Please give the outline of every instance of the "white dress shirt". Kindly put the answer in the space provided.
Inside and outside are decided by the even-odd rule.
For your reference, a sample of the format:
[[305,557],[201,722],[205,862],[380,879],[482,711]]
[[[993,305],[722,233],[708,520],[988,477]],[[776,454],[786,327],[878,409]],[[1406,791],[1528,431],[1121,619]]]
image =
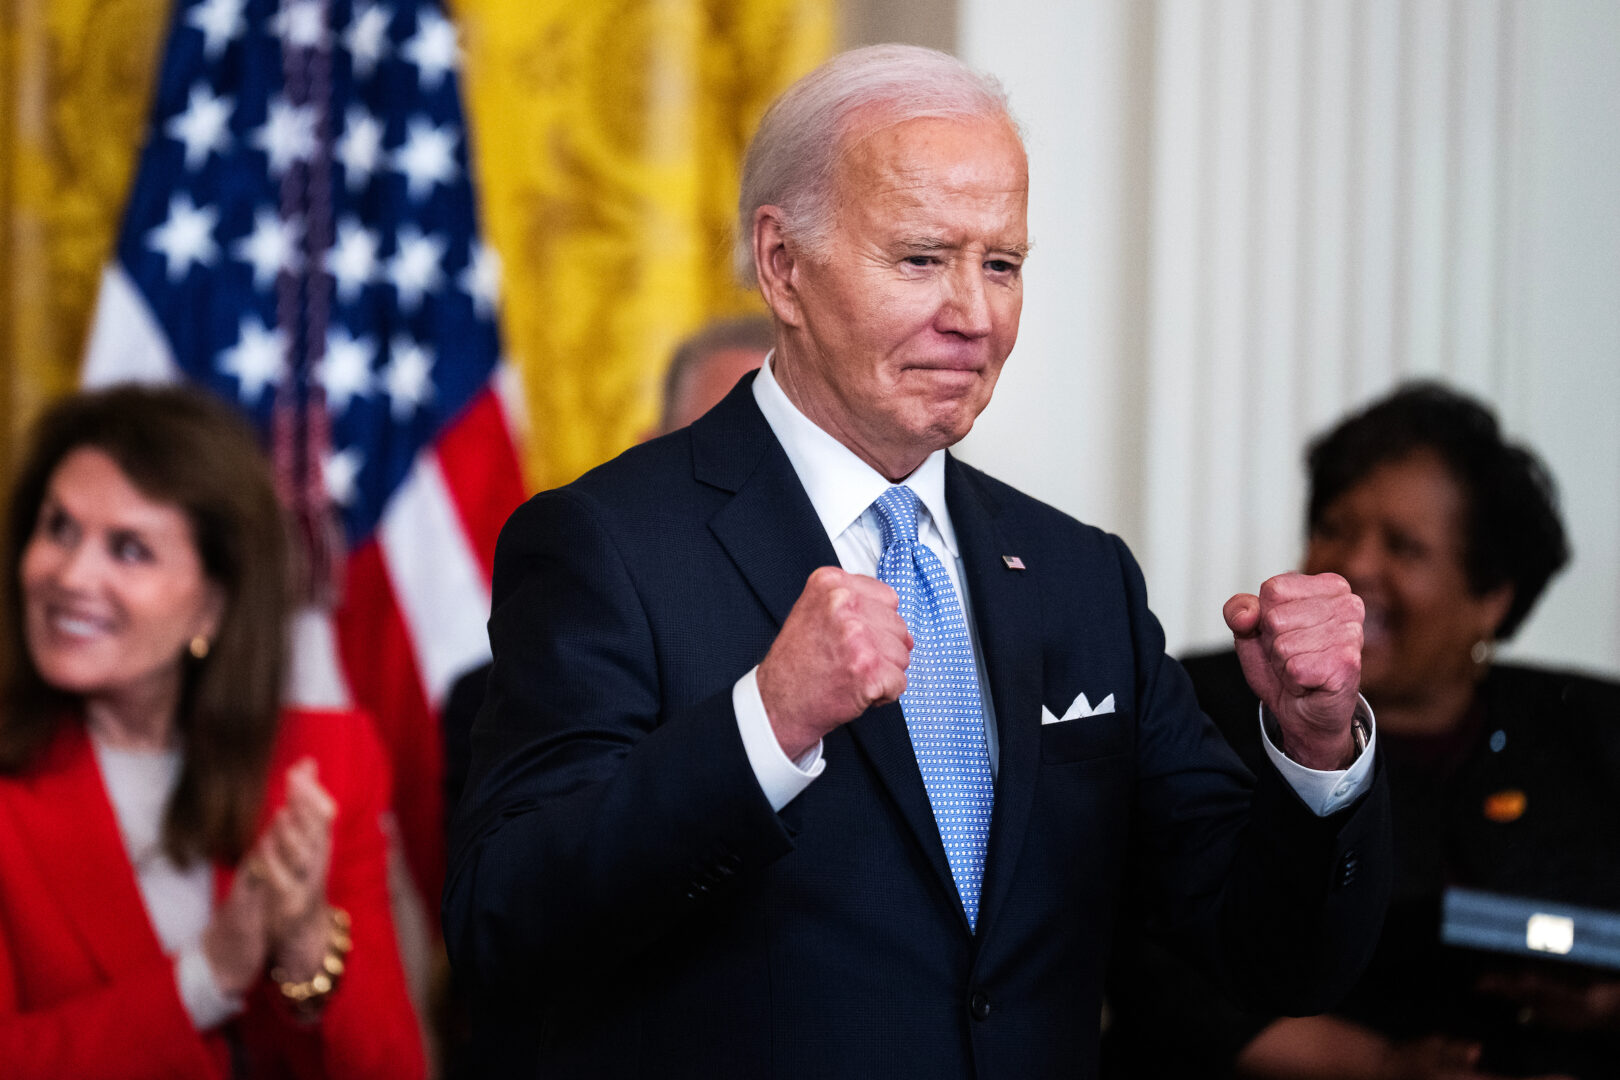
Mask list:
[[[789,399],[772,374],[773,352],[761,367],[752,387],[755,400],[793,467],[845,571],[875,577],[882,550],[881,526],[871,505],[892,483],[809,419]],[[796,762],[788,758],[776,738],[757,688],[757,666],[738,680],[733,689],[733,702],[741,737],[752,768],[773,808],[780,810],[820,775],[826,766],[820,743]],[[940,558],[961,600],[974,643],[993,769],[998,759],[994,715],[971,607],[959,563],[959,551],[945,498],[945,450],[934,451],[904,482],[918,497],[918,539]],[[1347,771],[1311,771],[1288,758],[1269,740],[1262,723],[1262,739],[1268,756],[1309,807],[1322,817],[1353,801],[1370,785],[1375,731],[1366,749]]]

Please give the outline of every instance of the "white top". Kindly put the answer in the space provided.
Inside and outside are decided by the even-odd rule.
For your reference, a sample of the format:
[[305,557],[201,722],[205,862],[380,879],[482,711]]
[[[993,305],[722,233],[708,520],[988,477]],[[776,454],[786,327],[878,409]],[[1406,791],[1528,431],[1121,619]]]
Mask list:
[[146,912],[165,953],[176,958],[175,971],[180,998],[196,1029],[203,1030],[219,1025],[242,1010],[242,997],[223,993],[201,948],[201,936],[211,920],[213,909],[213,866],[202,858],[188,868],[179,868],[163,850],[161,840],[164,811],[178,782],[182,761],[181,750],[136,751],[113,748],[92,737],[91,741],[125,849],[134,871]]

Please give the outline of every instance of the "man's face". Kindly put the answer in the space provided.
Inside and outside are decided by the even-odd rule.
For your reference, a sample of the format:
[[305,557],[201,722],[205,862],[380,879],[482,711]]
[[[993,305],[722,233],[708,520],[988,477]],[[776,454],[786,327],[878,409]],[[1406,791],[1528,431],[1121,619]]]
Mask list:
[[1027,249],[1027,167],[1025,154],[1011,126],[1002,118],[940,119],[925,117],[858,134],[846,145],[836,181],[834,227],[823,257],[794,256],[791,273],[793,297],[776,374],[801,411],[893,481],[910,474],[929,453],[960,441],[988,403],[1002,366],[1015,342],[1022,300],[1021,266]]

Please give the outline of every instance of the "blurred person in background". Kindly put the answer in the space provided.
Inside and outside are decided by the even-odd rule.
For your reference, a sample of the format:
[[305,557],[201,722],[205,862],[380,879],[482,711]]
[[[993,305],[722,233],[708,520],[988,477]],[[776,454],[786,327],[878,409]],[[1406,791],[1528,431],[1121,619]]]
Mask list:
[[[1222,1076],[1356,1080],[1468,1080],[1499,1076],[1568,1075],[1590,1080],[1620,1076],[1620,977],[1463,952],[1440,942],[1441,895],[1451,885],[1620,911],[1620,685],[1564,671],[1493,662],[1494,647],[1515,634],[1569,554],[1551,477],[1531,452],[1503,440],[1496,419],[1482,404],[1438,384],[1409,384],[1339,424],[1310,447],[1306,573],[1341,573],[1365,604],[1361,689],[1376,711],[1395,809],[1396,877],[1394,898],[1372,966],[1336,1014],[1294,1019],[1243,1012],[1164,948],[1152,931],[1124,937],[1110,982],[1113,1021],[1106,1057],[1115,1078]],[[1260,752],[1253,729],[1254,702],[1233,653],[1185,659],[1201,704],[1252,767]]]
[[745,374],[757,369],[774,345],[774,329],[769,318],[762,315],[749,315],[710,322],[682,341],[673,353],[665,375],[659,426],[644,439],[671,432],[692,423],[720,401]]
[[6,521],[0,724],[0,1060],[6,1077],[329,1077],[407,1079],[424,1074],[423,1048],[402,977],[388,901],[382,817],[389,803],[388,769],[368,719],[356,713],[290,711],[280,706],[289,602],[287,537],[268,471],[251,433],[224,405],[194,390],[125,386],[63,399],[41,418],[18,474]]

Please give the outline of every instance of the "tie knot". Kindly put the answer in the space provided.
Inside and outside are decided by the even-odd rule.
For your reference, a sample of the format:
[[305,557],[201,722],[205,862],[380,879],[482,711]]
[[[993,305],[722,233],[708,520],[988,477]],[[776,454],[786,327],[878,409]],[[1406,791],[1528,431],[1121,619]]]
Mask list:
[[908,486],[896,485],[887,489],[872,505],[879,517],[882,531],[882,546],[886,550],[897,543],[916,543],[918,538],[917,513],[917,496]]

